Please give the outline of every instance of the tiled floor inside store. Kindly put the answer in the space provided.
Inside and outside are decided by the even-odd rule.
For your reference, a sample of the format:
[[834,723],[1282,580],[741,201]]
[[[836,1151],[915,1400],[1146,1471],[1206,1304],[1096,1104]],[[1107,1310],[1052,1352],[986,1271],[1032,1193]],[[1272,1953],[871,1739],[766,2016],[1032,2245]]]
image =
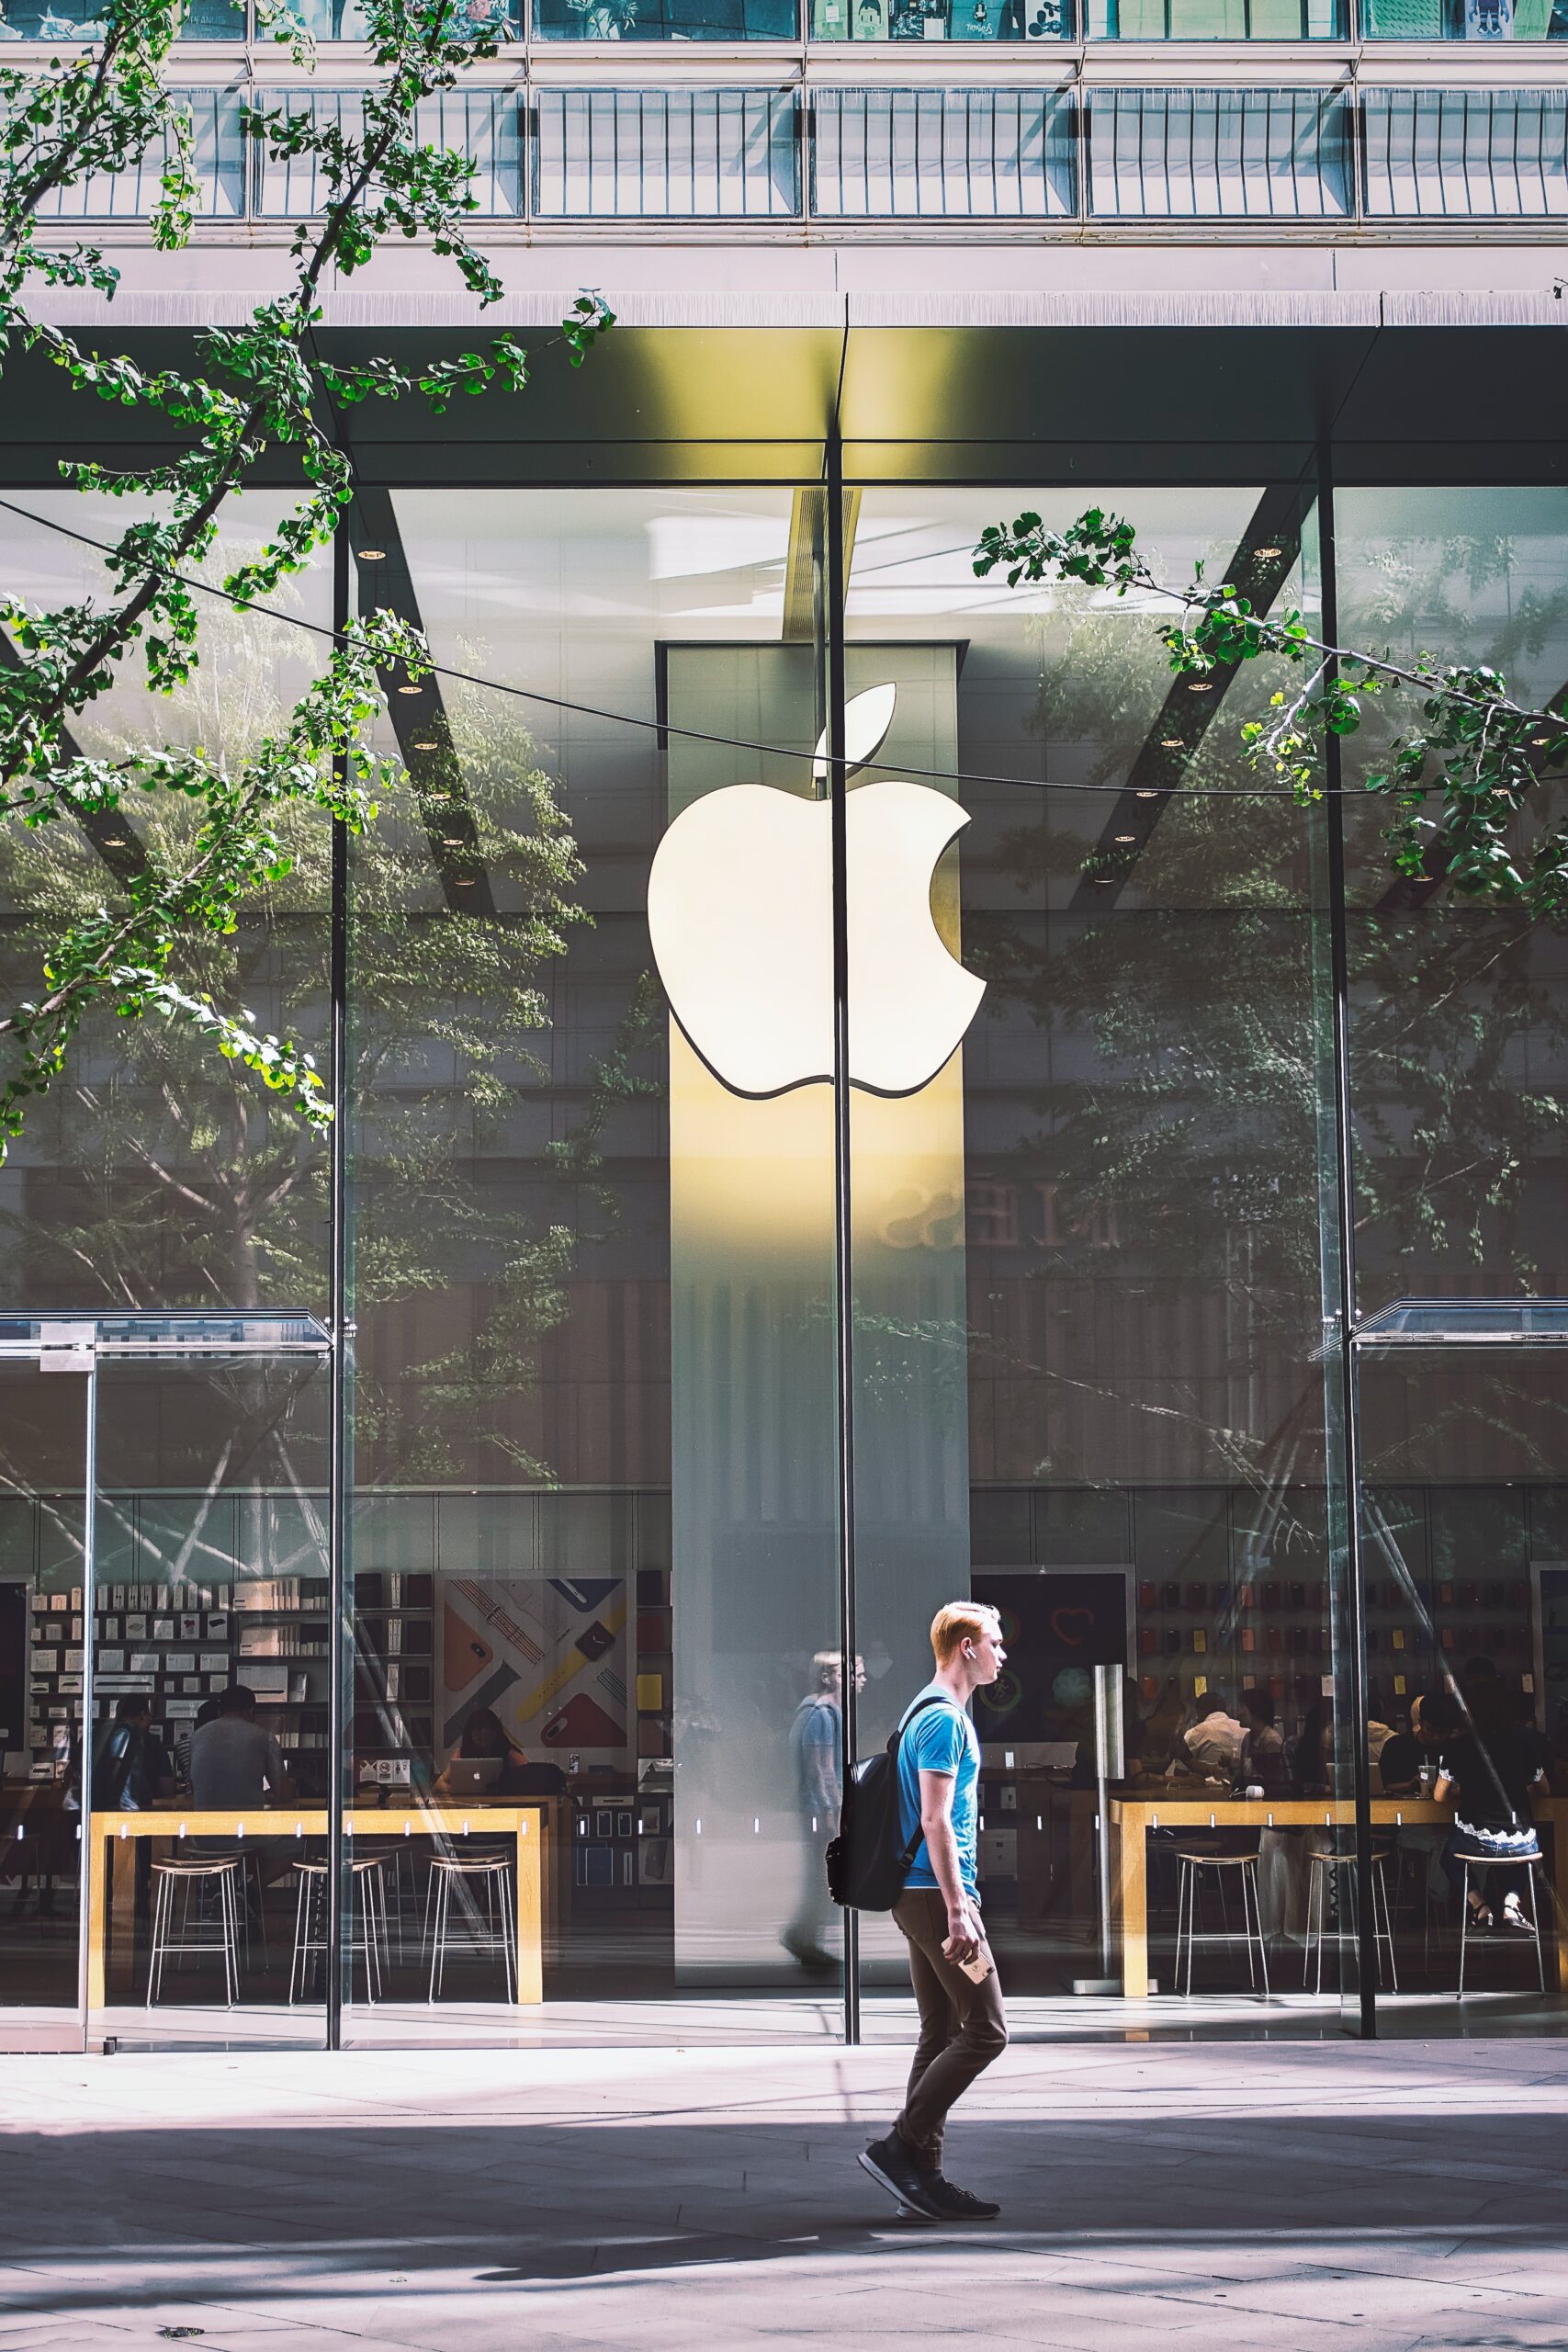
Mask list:
[[949,2145],[952,2172],[1006,2200],[1001,2222],[966,2231],[903,2227],[852,2157],[895,2107],[902,2053],[816,2043],[728,2048],[16,2057],[0,2063],[6,2194],[0,2211],[0,2346],[129,2352],[190,2336],[207,2351],[557,2352],[917,2341],[923,2346],[1198,2346],[1209,2352],[1354,2345],[1361,2352],[1467,2352],[1568,2342],[1568,2042],[1514,2039],[1457,2042],[1015,2046],[973,2095]]

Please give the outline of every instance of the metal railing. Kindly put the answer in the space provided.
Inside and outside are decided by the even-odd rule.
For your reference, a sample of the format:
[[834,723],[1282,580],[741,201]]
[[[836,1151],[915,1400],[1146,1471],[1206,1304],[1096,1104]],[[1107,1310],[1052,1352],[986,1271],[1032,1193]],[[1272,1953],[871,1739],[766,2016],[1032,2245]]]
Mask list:
[[[424,138],[473,156],[480,216],[551,222],[974,220],[1019,223],[1519,221],[1568,215],[1568,91],[1090,87],[1076,96],[1061,91],[706,88],[660,90],[462,88],[431,100],[420,117]],[[313,157],[274,162],[243,129],[242,106],[310,107],[351,130],[362,101],[356,92],[235,87],[191,89],[201,216],[210,222],[293,220],[319,209],[325,197]],[[159,156],[132,174],[92,178],[53,198],[52,217],[84,221],[144,219],[157,195]]]
[[1055,92],[860,90],[818,90],[810,100],[811,210],[816,217],[847,219],[971,218],[1071,219],[1077,215],[1078,181],[1075,100]]
[[789,218],[801,212],[801,185],[795,95],[761,89],[605,90],[540,90],[536,96],[532,209],[540,218],[687,219]]
[[1102,219],[1344,219],[1355,210],[1348,104],[1337,93],[1281,89],[1093,89],[1088,98],[1089,210]]
[[1378,90],[1362,96],[1363,205],[1368,218],[1560,218],[1568,213],[1568,91],[1495,92]]

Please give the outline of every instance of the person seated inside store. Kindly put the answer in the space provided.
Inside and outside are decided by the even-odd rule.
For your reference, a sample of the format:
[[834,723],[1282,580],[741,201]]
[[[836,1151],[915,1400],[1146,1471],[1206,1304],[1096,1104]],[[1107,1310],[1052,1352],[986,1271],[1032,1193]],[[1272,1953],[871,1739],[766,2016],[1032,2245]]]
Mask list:
[[125,1693],[117,1702],[112,1721],[98,1726],[95,1739],[91,1802],[98,1811],[140,1811],[175,1794],[176,1783],[170,1758],[152,1730],[152,1703],[148,1693]]
[[1260,1789],[1265,1799],[1285,1798],[1291,1792],[1291,1771],[1285,1743],[1277,1723],[1276,1704],[1270,1693],[1261,1686],[1243,1690],[1241,1704],[1246,1728],[1236,1772],[1236,1785],[1239,1790]]
[[1304,1796],[1331,1794],[1334,1783],[1333,1702],[1323,1699],[1306,1710],[1293,1752],[1293,1776],[1296,1793]]
[[1468,1897],[1474,1928],[1502,1928],[1528,1935],[1529,1858],[1538,1853],[1531,1799],[1545,1779],[1537,1753],[1519,1723],[1517,1703],[1495,1675],[1472,1680],[1464,1696],[1469,1722],[1442,1744],[1435,1794],[1438,1803],[1453,1803],[1454,1823],[1443,1849],[1442,1867],[1457,1896],[1467,1887],[1464,1854],[1495,1856],[1494,1866],[1480,1869],[1472,1860],[1468,1867]]
[[1382,1792],[1386,1795],[1417,1795],[1423,1792],[1421,1776],[1423,1766],[1433,1775],[1441,1746],[1459,1727],[1459,1710],[1450,1692],[1423,1693],[1412,1700],[1408,1730],[1393,1732],[1381,1750],[1377,1761]]
[[[495,1800],[558,1793],[566,1789],[566,1777],[557,1765],[530,1762],[524,1751],[513,1744],[497,1714],[489,1706],[473,1708],[466,1721],[455,1756],[466,1761],[492,1758],[502,1758],[502,1770],[485,1793]],[[434,1793],[439,1796],[452,1794],[449,1768],[436,1779]]]
[[1193,1718],[1178,1739],[1168,1771],[1168,1778],[1190,1776],[1230,1787],[1234,1785],[1245,1737],[1244,1725],[1232,1714],[1224,1694],[1216,1688],[1192,1701]]
[[218,1716],[194,1731],[190,1749],[190,1776],[193,1802],[200,1809],[228,1811],[290,1801],[294,1792],[276,1738],[255,1723],[256,1695],[248,1686],[235,1682],[220,1694]]

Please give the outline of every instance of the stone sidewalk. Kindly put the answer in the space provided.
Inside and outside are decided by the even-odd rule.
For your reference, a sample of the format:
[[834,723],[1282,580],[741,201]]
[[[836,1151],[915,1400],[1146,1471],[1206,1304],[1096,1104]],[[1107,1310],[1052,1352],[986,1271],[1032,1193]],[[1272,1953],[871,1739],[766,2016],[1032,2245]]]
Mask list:
[[917,2341],[924,2347],[1198,2347],[1212,2352],[1562,2347],[1568,2342],[1568,2042],[1016,2047],[975,2093],[949,2146],[953,2176],[1007,2200],[1001,2222],[967,2231],[907,2228],[852,2159],[897,2104],[897,2052],[819,2049],[15,2058],[0,2063],[0,2346],[126,2352],[190,2336],[207,2352],[631,2352]]

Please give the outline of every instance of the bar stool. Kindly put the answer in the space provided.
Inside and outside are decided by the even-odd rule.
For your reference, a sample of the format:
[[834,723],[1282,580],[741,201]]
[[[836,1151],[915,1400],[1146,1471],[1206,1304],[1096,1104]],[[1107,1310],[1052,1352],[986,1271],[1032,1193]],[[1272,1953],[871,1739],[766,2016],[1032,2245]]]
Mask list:
[[[146,2007],[152,2007],[160,1996],[165,1959],[209,1951],[222,1953],[226,1991],[226,2007],[233,2007],[238,1996],[238,1856],[157,1859],[152,1863],[155,1894]],[[201,1895],[215,1890],[218,1902],[216,1921],[205,1917],[199,1901],[194,1923],[191,1917],[191,1890],[195,1886]],[[180,1889],[182,1900],[177,1928],[175,1918],[175,1889]]]
[[1239,1876],[1243,1912],[1242,1937],[1247,1951],[1251,1987],[1256,1993],[1261,1977],[1262,1997],[1270,1998],[1265,1941],[1258,1894],[1257,1854],[1229,1855],[1178,1848],[1179,1877],[1175,1981],[1180,1986],[1183,1934],[1186,1939],[1186,1980],[1182,1996],[1190,1998],[1193,1948],[1198,1936],[1195,1915],[1199,1906],[1201,1872],[1213,1871],[1220,1897],[1223,1927],[1218,1937],[1207,1936],[1205,1940],[1235,1941],[1224,1894],[1225,1872],[1234,1871]]
[[[355,1836],[355,1855],[376,1859],[385,1867],[381,1891],[383,1934],[389,1957],[400,1964],[407,1959],[414,1930],[421,1923],[414,1860],[409,1839],[402,1838],[378,1838],[374,1839]],[[386,1886],[390,1880],[389,1899]]]
[[[1337,1947],[1354,1939],[1355,1854],[1334,1848],[1308,1848],[1309,1879],[1306,1932],[1303,1947],[1303,1989],[1306,1989],[1316,1954],[1315,1993],[1323,1993],[1323,1949],[1331,1932]],[[1386,1945],[1390,1990],[1399,1991],[1393,1932],[1393,1920],[1386,1873],[1393,1848],[1375,1849],[1371,1855],[1374,1941],[1379,1985],[1383,1984],[1383,1950]],[[1352,1928],[1348,1934],[1341,1928],[1326,1929],[1332,1877],[1338,1871],[1347,1872]]]
[[[355,1896],[347,1945],[351,1962],[356,1954],[365,1960],[367,1999],[373,2004],[382,1996],[386,1923],[381,1857],[355,1857],[351,1863],[351,1882]],[[313,1957],[328,1955],[326,1885],[331,1866],[327,1860],[297,1860],[292,1863],[298,1884],[295,1935],[288,1998],[291,2006],[304,1996]]]
[[[425,1940],[430,1950],[429,2003],[433,2004],[440,1996],[451,1928],[451,1897],[457,1887],[466,1950],[476,1954],[500,1954],[503,1961],[509,2001],[515,2005],[517,1961],[511,1859],[502,1853],[465,1857],[433,1856],[427,1891]],[[478,1899],[468,1892],[470,1884],[478,1889]]]
[[[1451,1858],[1464,1864],[1458,1996],[1463,1999],[1467,1947],[1473,1918],[1470,1899],[1470,1872],[1472,1868],[1498,1868],[1498,1855],[1456,1848]],[[1544,1868],[1544,1856],[1538,1852],[1510,1859],[1506,1867],[1524,1867],[1528,1873],[1530,1937],[1536,1960],[1540,1990],[1545,1992],[1544,1970],[1535,1874],[1538,1868]]]

